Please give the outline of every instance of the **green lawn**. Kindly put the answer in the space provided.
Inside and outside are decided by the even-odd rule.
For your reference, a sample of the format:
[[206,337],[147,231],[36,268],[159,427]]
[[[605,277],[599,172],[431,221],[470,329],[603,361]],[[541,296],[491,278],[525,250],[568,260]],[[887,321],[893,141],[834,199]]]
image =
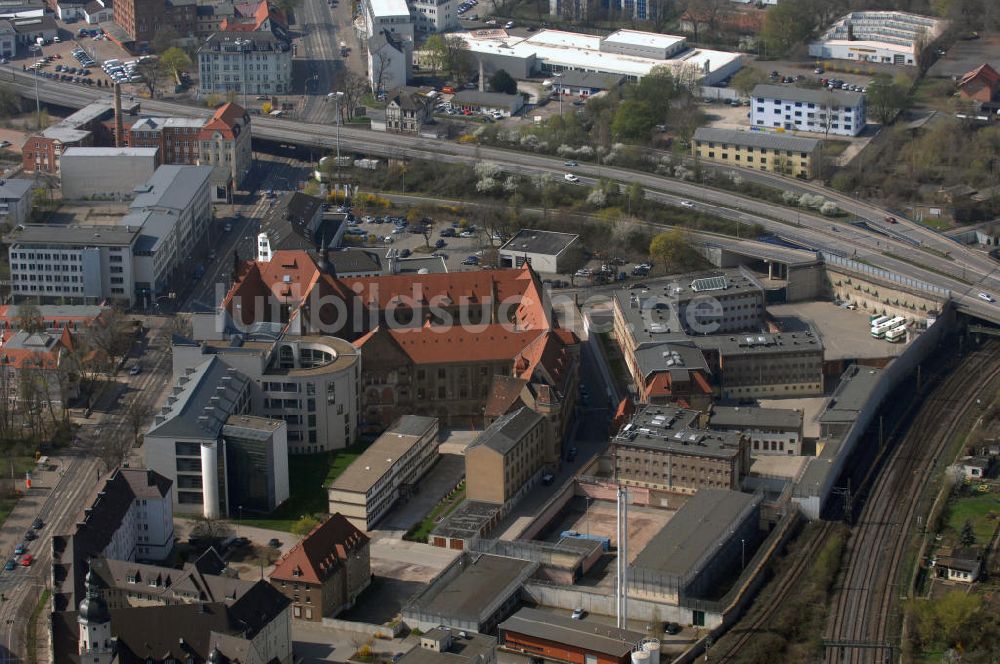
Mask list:
[[971,521],[978,545],[988,545],[995,529],[997,524],[997,519],[988,517],[992,512],[1000,516],[1000,497],[995,494],[983,494],[974,496],[962,497],[951,501],[947,509],[947,526],[954,531],[957,539],[966,520]]
[[464,479],[457,489],[442,499],[427,515],[424,519],[407,532],[403,538],[412,541],[426,543],[429,535],[441,519],[447,516],[452,512],[464,501],[466,493]]
[[951,222],[945,219],[930,217],[926,217],[917,222],[932,229],[940,231],[945,231],[950,230],[953,226]]
[[289,463],[290,498],[271,513],[259,518],[244,514],[244,522],[251,526],[285,531],[290,531],[294,523],[303,516],[314,514],[327,514],[328,504],[326,488],[332,482],[367,448],[370,443],[364,442],[345,449],[310,455],[290,455]]

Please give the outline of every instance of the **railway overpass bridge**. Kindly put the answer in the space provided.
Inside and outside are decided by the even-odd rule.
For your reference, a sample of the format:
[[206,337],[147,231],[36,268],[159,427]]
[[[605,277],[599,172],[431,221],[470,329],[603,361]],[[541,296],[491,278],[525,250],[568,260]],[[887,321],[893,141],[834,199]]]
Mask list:
[[[987,255],[965,248],[923,227],[901,219],[908,233],[920,236],[920,245],[895,237],[899,232],[886,233],[870,228],[874,221],[861,225],[831,223],[829,219],[717,189],[655,175],[598,164],[582,164],[574,170],[586,185],[604,176],[623,182],[637,182],[647,189],[647,198],[675,206],[687,197],[696,200],[696,210],[744,224],[759,226],[788,243],[784,245],[720,237],[707,244],[707,250],[717,252],[721,261],[734,261],[738,256],[764,262],[776,277],[786,277],[789,270],[815,262],[816,252],[851,260],[943,289],[955,303],[960,313],[1000,325],[1000,306],[977,298],[979,291],[1000,295],[1000,264]],[[560,158],[411,136],[377,132],[345,126],[340,128],[269,117],[253,118],[253,141],[332,152],[339,143],[342,150],[384,157],[442,158],[471,164],[486,159],[522,173],[547,173],[559,176],[565,169]],[[66,108],[78,108],[97,100],[111,101],[110,91],[40,78],[8,66],[0,68],[0,81],[9,77],[11,87],[23,96]],[[143,112],[185,116],[210,116],[210,109],[159,100],[142,100]]]

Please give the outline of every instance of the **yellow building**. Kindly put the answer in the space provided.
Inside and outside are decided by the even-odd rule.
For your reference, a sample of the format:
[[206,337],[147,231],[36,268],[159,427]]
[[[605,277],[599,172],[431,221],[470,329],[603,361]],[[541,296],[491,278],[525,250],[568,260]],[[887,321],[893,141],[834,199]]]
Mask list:
[[820,154],[821,140],[771,133],[708,128],[700,128],[695,132],[692,142],[692,154],[701,159],[728,165],[808,178],[813,177]]

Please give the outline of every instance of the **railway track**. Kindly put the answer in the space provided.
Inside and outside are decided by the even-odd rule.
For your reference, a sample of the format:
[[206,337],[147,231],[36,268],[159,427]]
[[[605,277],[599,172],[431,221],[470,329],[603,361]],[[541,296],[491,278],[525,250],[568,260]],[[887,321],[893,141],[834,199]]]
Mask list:
[[940,383],[935,387],[875,480],[850,539],[840,584],[836,590],[833,609],[828,622],[826,662],[830,664],[879,664],[892,662],[896,649],[895,636],[889,634],[890,620],[899,568],[906,548],[907,534],[916,514],[918,496],[924,482],[977,400],[1000,374],[1000,343],[993,340],[969,355]]
[[772,594],[766,598],[767,604],[759,602],[755,605],[760,609],[747,617],[748,623],[744,626],[739,626],[729,633],[731,638],[721,642],[712,649],[712,660],[720,662],[732,662],[755,636],[766,630],[769,625],[773,625],[773,616],[783,603],[781,600],[790,594],[799,583],[809,564],[813,562],[828,540],[834,529],[833,522],[820,522],[817,530],[794,555],[792,565],[781,573],[778,577]]

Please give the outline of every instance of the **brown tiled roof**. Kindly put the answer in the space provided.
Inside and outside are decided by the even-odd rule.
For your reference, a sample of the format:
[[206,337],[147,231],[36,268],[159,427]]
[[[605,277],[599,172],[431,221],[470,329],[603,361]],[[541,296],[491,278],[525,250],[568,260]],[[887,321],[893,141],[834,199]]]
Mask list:
[[345,517],[338,513],[317,526],[299,542],[290,549],[276,564],[269,578],[287,581],[319,584],[326,580],[331,572],[354,551],[364,546],[370,538],[350,523]]
[[987,86],[994,87],[1000,84],[1000,75],[989,63],[984,64],[973,70],[963,75],[959,83],[959,87],[963,87],[974,79],[981,79]]
[[390,330],[390,334],[415,364],[466,363],[472,361],[504,360],[514,358],[541,334],[538,330],[516,331],[505,325],[494,324],[481,331],[455,326],[447,328],[430,328]]
[[513,411],[524,405],[520,398],[521,393],[528,380],[519,377],[494,374],[484,409],[484,415],[488,418],[496,418]]

